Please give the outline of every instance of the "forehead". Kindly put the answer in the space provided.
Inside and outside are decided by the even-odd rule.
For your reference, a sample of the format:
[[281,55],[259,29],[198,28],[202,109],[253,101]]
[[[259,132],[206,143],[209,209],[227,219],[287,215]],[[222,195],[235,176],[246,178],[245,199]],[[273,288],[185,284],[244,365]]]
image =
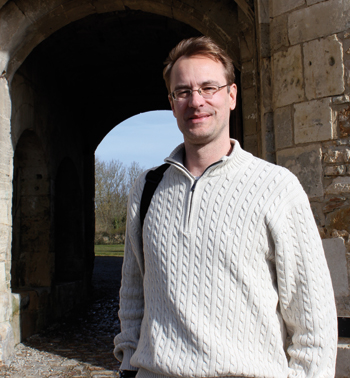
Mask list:
[[187,57],[183,56],[176,61],[172,69],[170,77],[170,86],[173,91],[175,86],[182,85],[189,85],[187,86],[200,85],[209,82],[217,83],[222,85],[226,83],[225,74],[225,70],[223,64],[219,61],[217,61],[206,56],[198,55]]

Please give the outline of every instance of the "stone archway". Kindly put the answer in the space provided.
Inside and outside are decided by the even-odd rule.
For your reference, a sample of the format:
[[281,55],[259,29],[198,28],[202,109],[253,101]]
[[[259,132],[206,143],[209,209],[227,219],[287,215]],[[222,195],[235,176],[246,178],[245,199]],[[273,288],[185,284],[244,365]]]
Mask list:
[[[161,77],[162,62],[170,49],[180,39],[201,33],[211,36],[228,50],[239,70],[244,69],[244,76],[249,77],[242,89],[244,136],[246,148],[258,155],[261,148],[258,139],[259,130],[256,101],[249,101],[246,94],[256,99],[258,90],[255,86],[256,64],[256,54],[252,6],[251,2],[223,0],[213,8],[211,1],[196,3],[189,1],[177,2],[136,1],[131,3],[129,8],[120,3],[101,0],[92,4],[79,1],[63,2],[47,2],[44,8],[25,2],[10,0],[0,10],[0,20],[10,20],[2,33],[2,49],[0,57],[0,91],[3,99],[0,105],[1,115],[1,129],[4,134],[0,159],[5,162],[6,171],[0,172],[1,176],[10,188],[12,176],[12,151],[20,142],[21,135],[29,128],[41,139],[43,152],[47,158],[47,171],[53,188],[58,188],[56,178],[60,178],[60,165],[63,160],[74,166],[75,187],[81,187],[81,204],[76,211],[82,214],[81,232],[85,237],[84,263],[87,271],[91,271],[93,262],[94,196],[94,150],[110,129],[123,120],[137,113],[157,109],[168,109],[166,93]],[[4,282],[0,294],[6,301],[5,310],[0,317],[0,360],[7,360],[13,346],[13,330],[19,342],[16,321],[16,313],[11,312],[11,302],[15,303],[17,298],[11,295],[10,288],[11,276],[8,268],[11,257],[9,247],[4,251],[5,269]],[[51,297],[46,308],[53,318],[61,313],[58,304],[64,296],[64,289],[51,280]],[[50,224],[50,245],[57,246],[55,222],[61,217],[55,213],[56,193],[55,189],[49,193]],[[11,195],[1,200],[7,209],[7,220],[1,223],[1,232],[5,235],[9,246],[11,240]],[[74,297],[82,292],[87,293],[88,282],[87,278],[81,287],[74,282]],[[65,281],[63,272],[58,281]]]

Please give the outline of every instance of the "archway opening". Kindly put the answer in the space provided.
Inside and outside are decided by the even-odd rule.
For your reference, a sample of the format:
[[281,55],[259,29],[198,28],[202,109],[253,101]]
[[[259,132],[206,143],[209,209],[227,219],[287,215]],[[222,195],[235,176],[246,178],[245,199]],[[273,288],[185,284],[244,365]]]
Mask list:
[[[30,129],[39,137],[45,158],[50,189],[47,196],[49,217],[43,229],[51,264],[45,271],[49,278],[47,299],[42,304],[41,322],[37,322],[28,335],[38,331],[52,321],[66,314],[80,303],[90,298],[91,280],[94,261],[94,232],[95,226],[94,189],[94,152],[99,143],[113,127],[131,116],[148,111],[170,108],[162,76],[163,62],[171,48],[181,39],[200,34],[197,30],[185,24],[163,16],[137,11],[127,10],[122,12],[115,12],[92,15],[63,27],[36,47],[15,74],[11,85],[12,107],[12,140],[14,146],[20,146],[20,137]],[[23,278],[18,270],[12,285],[13,294],[16,289],[15,282]],[[15,189],[19,179],[15,177]]]

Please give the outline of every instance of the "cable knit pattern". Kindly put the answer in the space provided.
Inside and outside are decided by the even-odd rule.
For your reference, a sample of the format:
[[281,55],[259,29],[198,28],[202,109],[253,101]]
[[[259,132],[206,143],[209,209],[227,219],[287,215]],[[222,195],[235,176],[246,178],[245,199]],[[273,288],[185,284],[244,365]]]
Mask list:
[[181,163],[183,145],[179,146],[166,161],[171,163],[153,197],[144,223],[142,244],[140,224],[140,200],[145,180],[145,173],[140,176],[130,194],[125,251],[119,313],[122,331],[115,339],[115,356],[122,361],[122,369],[139,369],[137,378],[189,377],[314,378],[334,378],[337,344],[337,323],[333,289],[322,246],[307,197],[297,179],[287,169],[267,163],[242,150],[237,141],[233,141],[233,152],[208,168],[197,181]]

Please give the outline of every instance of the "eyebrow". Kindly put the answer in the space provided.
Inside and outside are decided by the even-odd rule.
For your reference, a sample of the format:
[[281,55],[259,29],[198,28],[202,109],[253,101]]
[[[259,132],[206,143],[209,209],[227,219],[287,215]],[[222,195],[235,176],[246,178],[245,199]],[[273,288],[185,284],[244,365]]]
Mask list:
[[[199,87],[203,87],[203,86],[212,84],[213,85],[221,85],[215,80],[209,80],[202,82],[199,86]],[[176,86],[175,86],[174,90],[183,89],[190,89],[190,86],[184,84],[180,84]]]

